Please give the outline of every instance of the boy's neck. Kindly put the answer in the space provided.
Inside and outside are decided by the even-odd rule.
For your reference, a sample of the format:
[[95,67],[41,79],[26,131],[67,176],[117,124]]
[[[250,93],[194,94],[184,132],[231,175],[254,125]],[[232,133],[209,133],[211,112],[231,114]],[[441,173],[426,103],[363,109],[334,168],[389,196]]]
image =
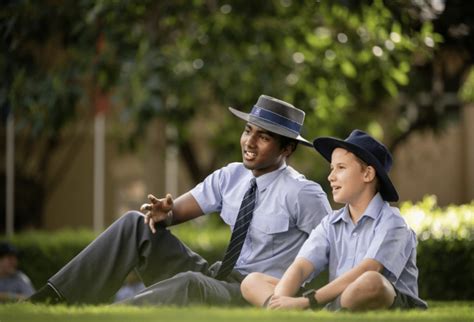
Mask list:
[[365,212],[376,193],[372,192],[368,192],[370,193],[364,193],[355,200],[349,203],[348,206],[349,213],[352,220],[354,224],[356,224]]

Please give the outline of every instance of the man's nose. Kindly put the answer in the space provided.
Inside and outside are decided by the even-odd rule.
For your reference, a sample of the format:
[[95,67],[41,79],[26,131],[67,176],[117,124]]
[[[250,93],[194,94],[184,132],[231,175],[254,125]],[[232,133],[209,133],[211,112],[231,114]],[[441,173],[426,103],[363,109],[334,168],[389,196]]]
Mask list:
[[248,146],[254,146],[256,141],[256,136],[254,135],[248,135],[246,139],[245,145],[246,144]]

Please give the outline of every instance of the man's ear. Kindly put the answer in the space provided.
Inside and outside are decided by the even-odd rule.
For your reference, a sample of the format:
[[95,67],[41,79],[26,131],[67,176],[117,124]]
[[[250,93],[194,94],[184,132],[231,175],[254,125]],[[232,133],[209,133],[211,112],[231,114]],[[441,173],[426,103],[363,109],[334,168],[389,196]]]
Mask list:
[[292,143],[286,145],[283,149],[283,153],[287,159],[295,150],[296,148],[296,143],[292,142]]

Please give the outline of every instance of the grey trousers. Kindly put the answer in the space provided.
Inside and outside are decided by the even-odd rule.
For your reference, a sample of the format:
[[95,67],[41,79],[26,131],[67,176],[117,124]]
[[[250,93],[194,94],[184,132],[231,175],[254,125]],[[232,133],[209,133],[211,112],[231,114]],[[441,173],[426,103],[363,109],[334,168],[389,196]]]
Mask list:
[[134,297],[122,302],[123,304],[144,305],[186,305],[190,303],[232,305],[244,303],[240,290],[240,282],[244,277],[234,271],[224,282],[213,278],[220,263],[210,266],[207,261],[189,248],[165,228],[157,227],[157,232],[153,235],[148,226],[144,225],[143,217],[140,213],[132,211],[125,214],[100,235],[90,244],[59,271],[49,279],[48,283],[60,293],[68,303],[100,303],[109,302],[131,270],[135,269],[147,288]]

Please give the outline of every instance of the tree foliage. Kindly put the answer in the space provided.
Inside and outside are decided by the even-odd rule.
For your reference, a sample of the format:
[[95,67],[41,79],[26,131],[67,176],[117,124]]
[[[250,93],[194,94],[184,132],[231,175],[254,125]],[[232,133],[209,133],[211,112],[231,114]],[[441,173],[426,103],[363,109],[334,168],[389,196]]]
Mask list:
[[[135,147],[150,121],[158,117],[177,129],[177,143],[195,182],[199,180],[217,165],[238,157],[236,142],[242,127],[227,111],[227,105],[248,110],[262,92],[286,100],[307,112],[305,136],[330,135],[344,136],[354,127],[367,129],[390,144],[424,126],[439,126],[444,109],[418,104],[420,92],[430,92],[429,86],[438,46],[443,46],[442,28],[435,26],[444,12],[436,12],[430,17],[422,16],[423,10],[430,9],[430,3],[406,1],[293,1],[289,0],[221,2],[216,0],[170,1],[81,0],[60,2],[49,0],[41,2],[10,0],[0,10],[0,31],[2,43],[0,100],[3,110],[12,110],[16,118],[18,135],[24,142],[23,157],[17,157],[17,171],[42,189],[51,190],[54,185],[42,169],[61,140],[61,134],[73,127],[80,143],[80,126],[92,118],[97,109],[108,109],[109,117],[117,127],[117,136],[129,147]],[[214,151],[206,164],[199,160],[191,124],[198,117],[208,119],[204,127]],[[448,1],[445,12],[456,12],[452,7]],[[471,60],[465,59],[461,66],[469,65]],[[454,23],[445,18],[446,27]]]

